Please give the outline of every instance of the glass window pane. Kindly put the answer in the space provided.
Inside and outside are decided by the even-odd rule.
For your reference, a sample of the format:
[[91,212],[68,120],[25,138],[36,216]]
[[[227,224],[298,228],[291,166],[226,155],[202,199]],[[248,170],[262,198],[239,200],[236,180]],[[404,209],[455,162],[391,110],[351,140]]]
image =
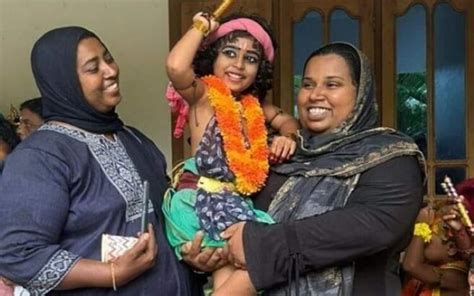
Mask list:
[[412,137],[426,156],[427,150],[427,95],[426,72],[426,11],[423,5],[415,5],[404,15],[396,19],[396,71],[397,75],[396,96],[397,120],[397,128],[404,133]]
[[464,167],[454,167],[448,168],[444,167],[442,168],[436,168],[435,176],[436,184],[436,194],[439,195],[444,195],[445,193],[442,187],[441,186],[441,182],[443,182],[445,177],[446,176],[450,177],[451,181],[455,185],[462,181],[466,178],[466,172]]
[[337,9],[332,12],[330,18],[330,41],[333,42],[338,41],[342,41],[347,42],[359,47],[359,21],[350,17],[345,11],[341,9]]
[[463,14],[455,11],[447,4],[440,4],[435,7],[434,16],[434,86],[434,106],[435,110],[434,119],[435,127],[436,159],[444,160],[449,159],[464,159],[466,155],[465,127],[465,18]]
[[[298,22],[293,25],[293,54],[294,76],[294,102],[296,102],[297,94],[301,83],[301,79],[303,72],[304,63],[307,57],[315,50],[322,46],[323,36],[323,24],[321,15],[317,12],[311,11],[299,22]],[[294,113],[297,117],[297,109],[295,103]]]

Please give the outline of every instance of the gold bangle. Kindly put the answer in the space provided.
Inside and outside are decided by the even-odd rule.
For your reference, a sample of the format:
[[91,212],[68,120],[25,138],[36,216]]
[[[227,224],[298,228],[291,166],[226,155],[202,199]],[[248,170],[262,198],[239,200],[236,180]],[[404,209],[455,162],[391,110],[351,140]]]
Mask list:
[[116,281],[115,276],[115,272],[114,263],[111,262],[110,265],[112,281],[112,286],[114,291],[117,291]]
[[424,242],[427,243],[431,241],[432,233],[432,231],[430,227],[427,223],[422,222],[420,223],[416,223],[414,229],[414,236],[417,236],[423,239]]
[[205,25],[201,20],[198,20],[193,23],[192,27],[196,29],[202,33],[204,37],[207,37],[210,31],[210,28]]

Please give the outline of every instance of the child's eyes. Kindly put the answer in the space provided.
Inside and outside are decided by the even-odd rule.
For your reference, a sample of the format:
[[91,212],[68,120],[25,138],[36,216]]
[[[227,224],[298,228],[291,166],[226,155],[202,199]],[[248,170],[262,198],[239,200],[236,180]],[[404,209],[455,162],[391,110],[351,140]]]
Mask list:
[[254,56],[249,55],[245,57],[248,62],[252,64],[258,63],[259,61],[259,59],[258,58]]
[[222,53],[226,56],[232,58],[237,56],[237,54],[234,50],[230,49],[225,49],[221,51],[223,52]]

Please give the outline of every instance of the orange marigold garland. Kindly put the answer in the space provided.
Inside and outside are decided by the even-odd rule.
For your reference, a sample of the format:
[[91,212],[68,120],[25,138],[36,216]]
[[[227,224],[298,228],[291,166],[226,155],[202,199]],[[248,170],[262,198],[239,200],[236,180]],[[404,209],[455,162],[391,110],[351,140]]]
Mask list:
[[[216,119],[223,138],[224,149],[229,167],[236,177],[235,184],[238,191],[242,194],[249,195],[258,191],[264,184],[268,175],[269,165],[268,160],[269,152],[267,144],[267,134],[264,115],[258,99],[251,95],[247,95],[243,96],[239,104],[232,95],[229,89],[222,80],[215,76],[207,76],[202,79],[208,87],[208,98],[215,111]],[[243,110],[243,116],[247,123],[247,134],[249,145],[247,149],[244,138],[240,112],[240,103]]]

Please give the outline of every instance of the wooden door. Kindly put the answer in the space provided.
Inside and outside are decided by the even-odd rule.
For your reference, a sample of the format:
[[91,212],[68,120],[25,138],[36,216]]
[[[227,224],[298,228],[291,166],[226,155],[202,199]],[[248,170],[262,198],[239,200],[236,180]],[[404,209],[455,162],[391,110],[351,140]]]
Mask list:
[[[453,0],[449,1],[429,0],[383,0],[382,11],[382,49],[383,54],[381,62],[382,72],[382,95],[383,125],[397,128],[409,134],[409,127],[402,127],[410,114],[403,115],[400,111],[406,99],[401,96],[401,75],[409,76],[417,73],[402,73],[411,72],[403,62],[410,56],[420,56],[410,62],[417,64],[422,60],[426,68],[418,73],[424,76],[426,92],[423,103],[426,107],[424,118],[426,129],[421,146],[425,146],[428,169],[427,197],[432,197],[443,194],[438,183],[444,174],[452,174],[455,182],[474,175],[474,138],[472,134],[474,127],[473,111],[474,107],[474,39],[474,0]],[[418,14],[416,18],[421,23],[409,25],[409,17]],[[406,36],[413,37],[414,33],[420,36],[412,39],[410,43],[417,43],[416,47],[406,41]],[[448,76],[448,71],[456,74],[454,80]],[[410,51],[406,51],[406,47],[411,47]],[[419,34],[420,27],[423,33]]]
[[[294,75],[302,74],[294,70],[294,58],[300,58],[305,59],[306,57],[298,57],[296,46],[300,47],[306,45],[295,43],[295,25],[301,22],[312,13],[316,13],[318,17],[321,21],[312,25],[322,32],[322,44],[328,43],[332,40],[331,35],[333,29],[331,25],[336,12],[343,11],[352,19],[354,19],[358,27],[358,44],[354,44],[362,49],[373,63],[375,62],[375,17],[374,13],[375,7],[375,0],[320,0],[316,1],[306,0],[280,0],[278,10],[276,11],[275,24],[278,34],[279,42],[281,46],[279,51],[280,57],[277,61],[277,75],[279,84],[275,89],[275,97],[274,101],[286,111],[290,113],[294,113],[294,95],[295,97]],[[309,48],[309,52],[318,48]],[[309,33],[307,38],[312,38],[311,33]]]

